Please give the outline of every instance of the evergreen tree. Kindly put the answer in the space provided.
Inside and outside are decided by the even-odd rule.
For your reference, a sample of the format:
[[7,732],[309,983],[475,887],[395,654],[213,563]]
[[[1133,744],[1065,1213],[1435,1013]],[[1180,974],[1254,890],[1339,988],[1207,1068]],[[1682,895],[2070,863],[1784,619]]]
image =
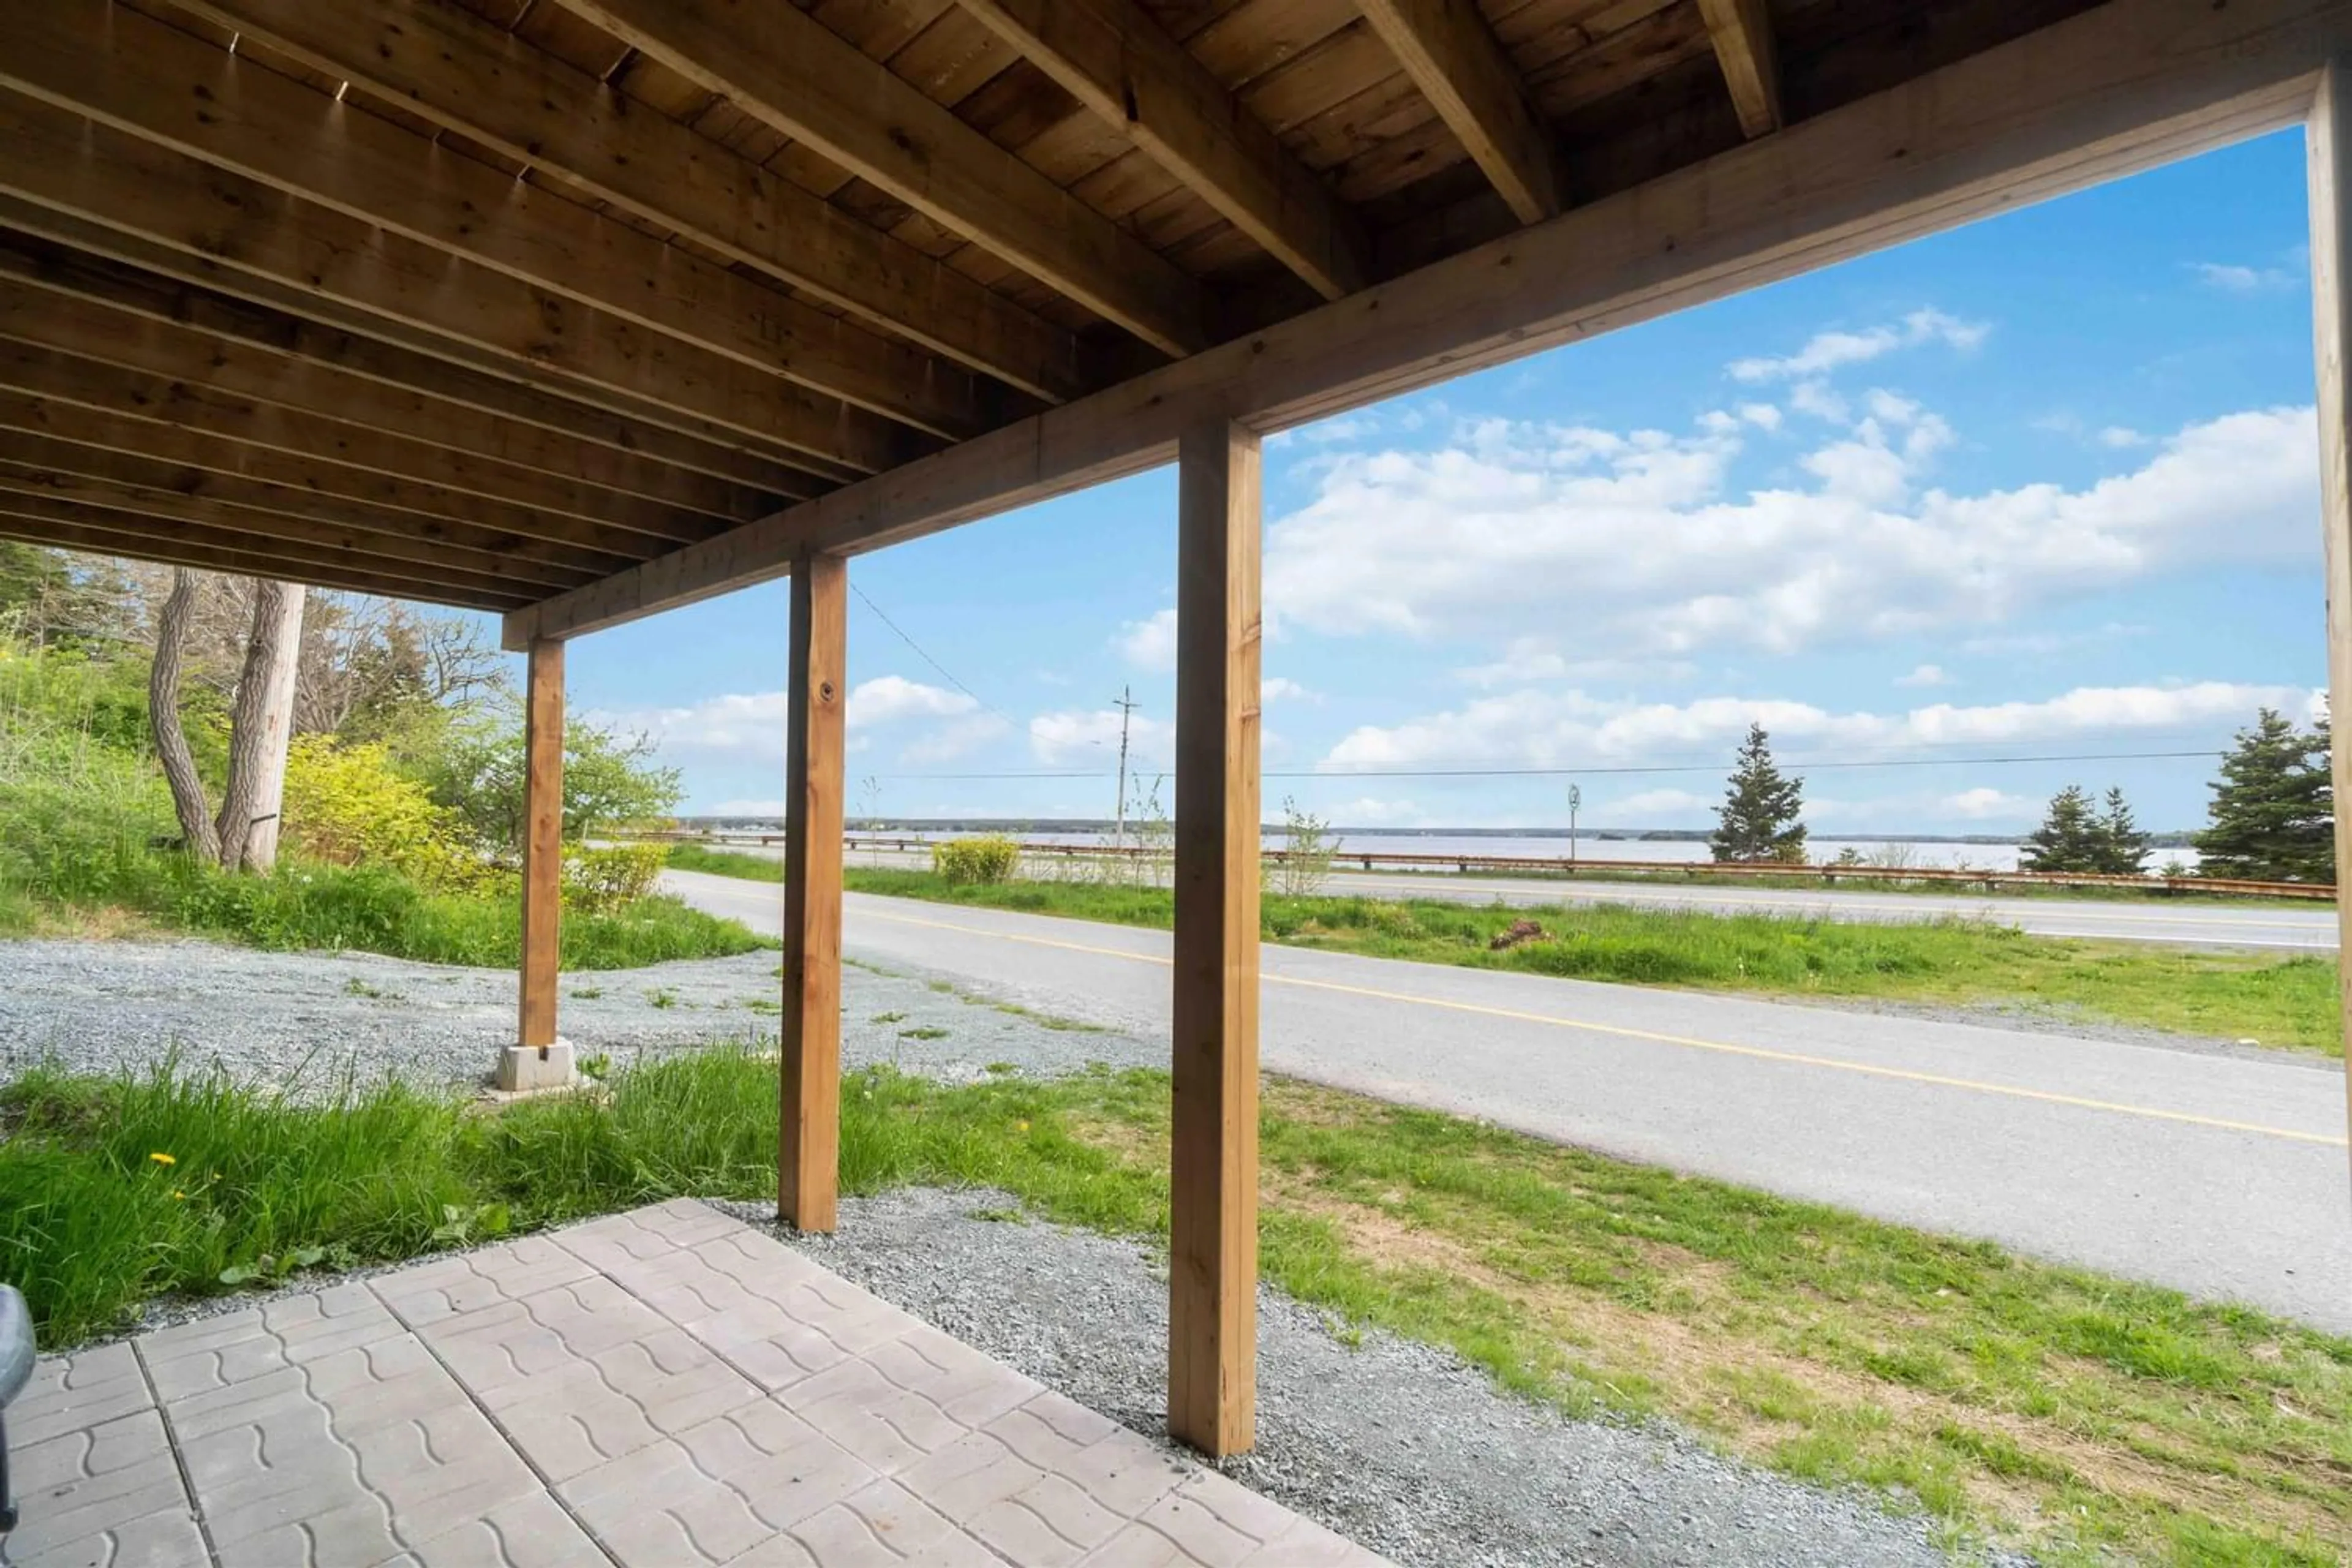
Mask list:
[[2105,812],[2099,823],[2099,843],[2095,869],[2107,875],[2134,876],[2142,874],[2150,842],[2150,836],[2139,828],[2120,788],[2111,786],[2105,797]]
[[2328,770],[2328,733],[2325,720],[2312,731],[2301,731],[2273,710],[2263,709],[2254,727],[2240,731],[2211,787],[2208,827],[2194,837],[2201,875],[2254,879],[2328,882],[2334,879],[2332,796]]
[[1713,858],[1718,862],[1772,860],[1800,863],[1804,859],[1806,830],[1801,820],[1802,779],[1783,777],[1771,758],[1767,732],[1760,724],[1751,724],[1748,738],[1740,747],[1719,816],[1719,826],[1710,841]]
[[2105,844],[2104,828],[2088,795],[2079,785],[2069,784],[2053,797],[2042,825],[2030,836],[2021,856],[2021,868],[2030,871],[2056,872],[2087,872],[2099,870]]

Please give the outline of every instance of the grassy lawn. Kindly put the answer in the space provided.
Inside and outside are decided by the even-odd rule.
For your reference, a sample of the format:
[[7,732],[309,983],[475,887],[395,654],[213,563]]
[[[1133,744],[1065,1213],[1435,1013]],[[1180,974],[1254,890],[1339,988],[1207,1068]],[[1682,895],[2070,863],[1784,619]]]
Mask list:
[[[1268,941],[1366,955],[1606,981],[1811,997],[2012,1005],[2040,1013],[2342,1055],[2333,961],[2029,936],[2005,927],[1958,920],[1888,925],[1599,905],[1469,905],[1432,899],[1388,900],[1349,896],[1291,898],[1267,893],[1263,901],[1263,932]],[[848,867],[845,881],[853,890],[1164,929],[1172,921],[1172,898],[1164,889],[1086,882],[1031,881],[952,887],[929,871]],[[756,856],[677,845],[668,863],[680,868],[780,880],[782,862]],[[1540,921],[1549,938],[1495,952],[1491,941],[1520,918]]]
[[[1575,1412],[1669,1416],[1754,1461],[1803,1479],[1861,1484],[1969,1538],[2015,1542],[2059,1563],[2333,1564],[2352,1549],[2352,1343],[2263,1317],[1727,1185],[1612,1161],[1435,1114],[1276,1081],[1262,1117],[1265,1273],[1349,1330],[1372,1324],[1455,1349],[1509,1389]],[[772,1196],[776,1087],[772,1056],[720,1050],[638,1067],[593,1094],[524,1102],[498,1113],[394,1087],[358,1089],[297,1109],[195,1077],[99,1080],[34,1074],[0,1095],[0,1271],[25,1286],[52,1345],[110,1329],[152,1295],[420,1251],[677,1194]],[[1007,1187],[1040,1215],[1117,1233],[1165,1237],[1168,1083],[1163,1073],[1097,1073],[949,1088],[879,1071],[852,1076],[843,1100],[842,1171],[853,1192],[915,1183]]]
[[[35,892],[0,883],[0,937],[189,933],[273,950],[364,951],[417,962],[510,968],[520,962],[520,914],[517,897],[431,894],[388,870],[288,862],[270,877],[232,877],[173,854],[143,852],[107,864],[83,886]],[[712,916],[670,897],[653,894],[610,911],[565,910],[559,931],[564,970],[629,969],[679,959],[725,956],[778,945],[735,921]]]

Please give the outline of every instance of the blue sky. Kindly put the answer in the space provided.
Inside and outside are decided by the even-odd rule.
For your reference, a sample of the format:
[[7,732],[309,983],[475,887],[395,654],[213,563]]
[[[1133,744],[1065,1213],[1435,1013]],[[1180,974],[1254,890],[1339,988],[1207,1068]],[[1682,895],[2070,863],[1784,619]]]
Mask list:
[[[2060,784],[2124,785],[2149,826],[2201,821],[2208,760],[2006,763],[1994,758],[2211,748],[2266,700],[2305,712],[2325,677],[2302,141],[2273,137],[1493,371],[1273,439],[1266,449],[1267,815],[1286,796],[1345,826],[1549,826],[1563,821],[1566,776],[1420,777],[1432,770],[1575,769],[1588,826],[1705,826],[1737,735],[1759,718],[1789,763],[1932,763],[1828,768],[1808,774],[1815,833],[1999,832],[2029,826]],[[1173,481],[1165,470],[857,559],[851,566],[851,809],[896,816],[1108,816],[1121,687],[1134,688],[1137,749],[1146,777],[1165,768],[1172,706]],[[657,735],[698,812],[773,812],[781,796],[785,586],[777,583],[583,639],[571,656],[574,703]]]

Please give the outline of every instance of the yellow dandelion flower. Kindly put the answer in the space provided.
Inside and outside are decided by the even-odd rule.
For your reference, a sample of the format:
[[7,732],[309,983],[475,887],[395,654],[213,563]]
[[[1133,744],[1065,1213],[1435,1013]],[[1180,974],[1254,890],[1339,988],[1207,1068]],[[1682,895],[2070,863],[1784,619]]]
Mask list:
[[185,1194],[184,1191],[179,1189],[173,1189],[170,1195],[175,1201],[184,1201]]
[[170,1153],[160,1152],[154,1152],[150,1154],[151,1161],[159,1164],[168,1166],[175,1164],[176,1161],[175,1157]]
[[1017,1132],[1025,1133],[1030,1130],[1030,1123],[1024,1120],[1015,1121],[1015,1129]]

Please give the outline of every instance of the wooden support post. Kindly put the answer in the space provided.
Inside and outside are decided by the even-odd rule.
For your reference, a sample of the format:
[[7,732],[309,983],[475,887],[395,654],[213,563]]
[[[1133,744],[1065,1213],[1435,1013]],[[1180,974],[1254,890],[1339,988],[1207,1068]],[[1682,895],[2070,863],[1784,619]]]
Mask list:
[[557,1025],[564,748],[563,642],[538,637],[529,645],[525,724],[525,802],[521,914],[522,929],[519,1025],[516,1044],[503,1052],[497,1078],[500,1089],[520,1089],[561,1085],[572,1078],[570,1047],[558,1040]]
[[831,1232],[836,1222],[838,1168],[840,981],[845,683],[846,562],[841,556],[803,552],[792,568],[782,947],[782,1054],[779,1219],[803,1231]]
[[[2314,301],[2318,433],[2325,556],[2333,783],[2336,801],[2335,837],[2339,926],[2339,979],[2348,1037],[2352,1039],[2352,813],[2341,805],[2352,796],[2352,395],[2347,395],[2347,378],[2352,370],[2352,66],[2337,59],[2322,70],[2307,128],[2311,278]],[[2352,1079],[2347,1079],[2347,1124],[2352,1124]]]
[[1185,429],[1179,442],[1178,681],[1175,782],[1170,1415],[1171,1435],[1214,1457],[1244,1451],[1254,1446],[1258,1116],[1260,619],[1260,450],[1255,434],[1219,419]]

